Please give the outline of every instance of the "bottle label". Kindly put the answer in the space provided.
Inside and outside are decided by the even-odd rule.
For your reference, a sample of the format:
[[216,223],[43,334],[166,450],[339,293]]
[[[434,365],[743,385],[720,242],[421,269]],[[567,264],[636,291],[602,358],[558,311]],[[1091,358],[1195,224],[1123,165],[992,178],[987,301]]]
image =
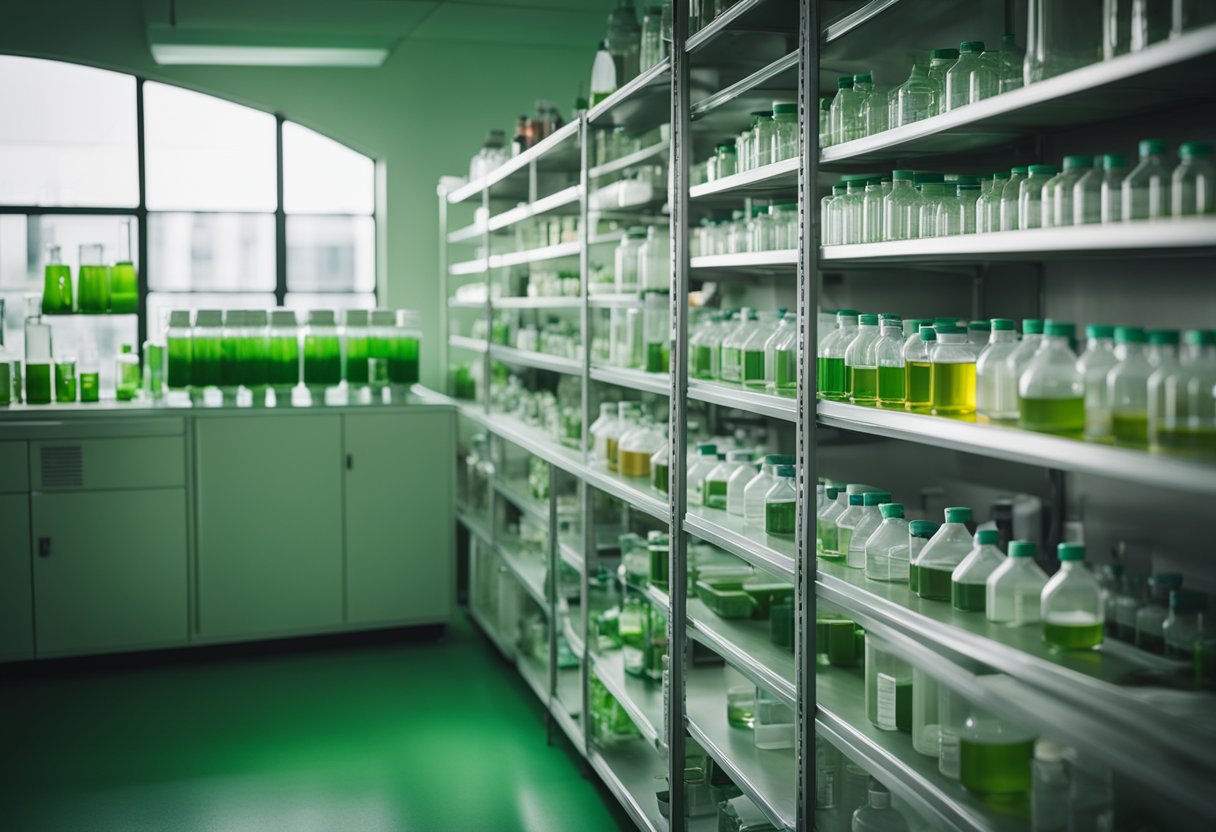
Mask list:
[[891,675],[879,673],[877,677],[877,719],[878,727],[882,730],[893,731],[897,730],[896,717],[896,679]]

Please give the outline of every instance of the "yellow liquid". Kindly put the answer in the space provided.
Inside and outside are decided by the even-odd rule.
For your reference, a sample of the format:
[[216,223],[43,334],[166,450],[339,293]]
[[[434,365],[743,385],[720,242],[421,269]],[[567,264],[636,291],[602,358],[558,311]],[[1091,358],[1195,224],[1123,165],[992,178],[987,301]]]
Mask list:
[[1148,417],[1146,412],[1121,412],[1117,411],[1112,414],[1112,434],[1117,444],[1121,444],[1142,447],[1146,445],[1148,440]]
[[938,414],[951,415],[973,413],[975,409],[976,387],[976,364],[969,363],[935,363],[931,365],[931,390],[933,413]]
[[907,374],[906,387],[907,402],[905,406],[907,410],[918,411],[928,411],[932,405],[931,390],[932,365],[926,361],[913,361],[906,363],[905,368]]
[[866,368],[850,367],[849,371],[851,383],[851,397],[853,402],[857,404],[874,404],[877,398],[878,386],[878,369],[874,367]]
[[607,438],[607,449],[606,453],[607,457],[607,467],[612,471],[617,471],[618,467],[618,447],[619,443],[617,438]]
[[618,461],[620,474],[627,477],[648,477],[650,472],[650,453],[631,451],[620,451]]

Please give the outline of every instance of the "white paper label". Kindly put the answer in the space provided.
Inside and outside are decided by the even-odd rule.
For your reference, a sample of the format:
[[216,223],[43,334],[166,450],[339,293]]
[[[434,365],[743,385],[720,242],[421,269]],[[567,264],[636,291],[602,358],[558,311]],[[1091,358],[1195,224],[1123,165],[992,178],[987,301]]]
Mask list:
[[896,679],[891,675],[879,673],[877,677],[877,717],[878,727],[883,730],[892,731],[897,730],[896,717]]

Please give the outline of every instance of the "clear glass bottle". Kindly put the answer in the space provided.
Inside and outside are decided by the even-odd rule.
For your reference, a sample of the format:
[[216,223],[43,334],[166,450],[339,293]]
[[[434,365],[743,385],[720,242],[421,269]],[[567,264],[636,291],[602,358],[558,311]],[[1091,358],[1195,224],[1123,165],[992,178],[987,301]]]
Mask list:
[[823,557],[838,560],[846,559],[855,526],[860,521],[864,506],[865,486],[851,483],[847,488],[847,507],[836,517],[836,546],[832,551],[825,550]]
[[865,574],[868,579],[890,582],[906,582],[908,577],[908,523],[904,518],[904,504],[887,502],[880,505],[881,523],[865,543]]
[[139,358],[131,344],[121,344],[119,355],[115,358],[115,392],[117,401],[132,401],[136,399],[140,391],[142,376]]
[[906,382],[904,360],[904,340],[902,336],[901,322],[896,319],[880,319],[880,337],[874,344],[873,348],[878,377],[877,388],[877,403],[879,407],[902,410],[906,402]]
[[973,539],[965,524],[971,520],[972,513],[970,507],[949,507],[944,510],[945,520],[911,564],[909,576],[909,587],[922,598],[930,600],[950,601],[952,573],[973,548]]
[[798,329],[796,315],[786,314],[781,318],[776,329],[764,344],[765,362],[765,385],[767,392],[778,395],[792,396],[797,392],[797,361]]
[[1195,644],[1200,632],[1200,615],[1205,611],[1207,599],[1205,594],[1197,591],[1179,589],[1171,592],[1169,601],[1170,609],[1169,614],[1162,625],[1165,655],[1169,658],[1180,660],[1193,660],[1195,652]]
[[633,0],[619,0],[617,7],[609,14],[606,42],[614,63],[616,77],[618,85],[622,85],[638,75],[640,65],[641,27],[638,22],[636,9]]
[[993,800],[1008,800],[1031,791],[1031,766],[1034,750],[1034,737],[1023,729],[1000,718],[976,706],[972,706],[959,736],[959,779],[964,788]]
[[[24,402],[34,405],[47,405],[53,401],[53,370],[54,358],[51,326],[40,315],[41,304],[37,297],[31,295],[26,298],[26,316],[24,326]],[[21,386],[22,372],[18,369],[10,369],[10,386]]]
[[1011,174],[1005,170],[992,173],[992,181],[987,191],[982,193],[976,204],[976,229],[977,233],[997,232],[1001,230],[1001,199]]
[[883,198],[883,222],[884,240],[902,240],[919,238],[919,221],[921,198],[914,184],[914,172],[910,170],[894,170],[892,174],[892,190]]
[[1058,169],[1053,165],[1030,165],[1028,169],[1028,177],[1020,183],[1019,190],[1018,221],[1018,229],[1023,230],[1043,227],[1044,187],[1058,174]]
[[1094,156],[1094,165],[1084,172],[1073,185],[1071,198],[1072,212],[1070,223],[1074,225],[1093,224],[1102,222],[1102,190],[1106,175],[1104,167],[1104,155]]
[[1024,65],[1024,83],[1028,85],[1102,60],[1102,4],[1095,2],[1078,4],[1070,0],[1029,0],[1028,12],[1027,44]]
[[934,115],[946,112],[949,108],[946,96],[946,75],[950,68],[956,64],[959,58],[959,50],[952,48],[940,48],[931,50],[927,75],[934,92]]
[[825,503],[816,513],[816,556],[823,557],[828,552],[833,552],[837,550],[836,527],[836,519],[848,506],[848,498],[846,486],[841,485],[829,485],[825,490]]
[[739,324],[722,340],[720,364],[720,379],[725,382],[738,384],[743,382],[743,347],[757,327],[757,316],[754,310],[746,307],[741,310]]
[[952,203],[948,198],[944,203],[943,210],[939,218],[939,236],[947,236],[976,233],[977,223],[977,207],[981,189],[979,178],[972,176],[959,176],[955,188],[955,197]]
[[905,342],[904,353],[905,369],[906,411],[930,413],[932,407],[932,373],[931,354],[937,340],[937,334],[934,327],[926,324],[920,327],[919,335]]
[[618,84],[617,75],[613,58],[609,50],[607,41],[601,41],[594,57],[590,82],[590,103],[593,107],[606,99],[616,91]]
[[999,533],[996,529],[981,529],[974,535],[974,545],[971,551],[952,573],[951,600],[954,609],[965,612],[986,612],[987,596],[987,580],[1007,559],[998,547]]
[[745,515],[745,491],[747,486],[756,475],[757,468],[754,462],[754,453],[746,450],[732,450],[727,453],[728,461],[736,462],[736,466],[727,480],[726,499],[726,509],[729,514],[741,517]]
[[1086,348],[1079,358],[1077,366],[1082,376],[1085,390],[1085,433],[1088,438],[1095,439],[1109,437],[1111,430],[1111,418],[1107,388],[1107,375],[1117,362],[1114,350],[1114,326],[1100,324],[1088,324],[1086,328]]
[[666,55],[666,46],[662,37],[663,21],[663,6],[657,5],[647,7],[642,23],[641,30],[639,61],[639,71],[644,71],[660,63]]
[[957,326],[937,326],[937,342],[930,352],[930,396],[932,412],[936,415],[960,415],[974,413],[976,406],[976,353],[969,341],[965,330]]
[[915,520],[908,523],[908,549],[909,571],[908,581],[910,590],[915,592],[917,587],[913,576],[915,571],[914,567],[918,558],[923,550],[940,529],[940,525],[933,521],[923,520]]
[[132,233],[133,221],[129,219],[121,220],[117,244],[115,261],[109,272],[109,310],[116,314],[133,314],[138,312],[138,276],[133,263],[132,248]]
[[616,247],[614,255],[616,293],[625,294],[637,291],[638,287],[638,255],[647,235],[646,228],[642,226],[633,226],[626,230],[626,235]]
[[772,102],[772,138],[770,144],[770,162],[776,162],[795,157],[798,153],[798,125],[797,106],[796,102],[780,100]]
[[1213,147],[1212,142],[1202,141],[1184,142],[1179,148],[1180,162],[1171,175],[1171,186],[1172,216],[1176,217],[1210,215],[1216,214],[1216,166],[1212,163]]
[[[1071,348],[1070,343],[1075,333],[1075,326],[1070,323],[1047,320],[1042,344],[1019,377],[1018,386],[1019,426],[1025,429],[1058,434],[1081,435],[1085,426],[1084,395],[1084,382],[1077,365],[1077,357]],[[1011,363],[1018,357],[1017,352],[1009,358]]]
[[687,500],[689,505],[704,506],[703,487],[705,476],[718,464],[718,456],[717,445],[713,443],[700,443],[697,447],[697,452],[695,456],[690,456],[687,464],[686,473]]
[[665,444],[663,435],[649,418],[643,418],[636,423],[634,428],[621,435],[618,445],[618,471],[621,476],[631,478],[650,478],[650,460],[654,453]]
[[741,453],[747,453],[732,450],[720,455],[717,464],[706,473],[701,490],[702,496],[702,505],[707,508],[712,508],[722,510],[726,509],[728,483],[732,475],[741,467],[744,460],[733,455]]
[[1030,832],[1067,832],[1069,827],[1069,774],[1062,748],[1049,741],[1040,739],[1035,742],[1031,778]]
[[1000,219],[999,231],[1015,231],[1019,229],[1019,203],[1021,184],[1027,178],[1029,167],[1018,166],[1011,169],[1009,178],[1001,192],[999,213]]
[[914,750],[921,754],[935,758],[940,754],[941,732],[939,709],[941,694],[941,687],[935,678],[919,668],[913,667],[912,722],[912,741]]
[[845,197],[847,190],[847,184],[837,184],[832,186],[830,193],[822,198],[820,206],[821,230],[821,246],[839,245],[843,239],[843,232],[841,218],[841,213],[838,209],[837,202]]
[[891,502],[892,496],[888,491],[869,491],[864,494],[862,511],[849,537],[847,556],[847,565],[852,568],[866,569],[867,548],[869,540],[883,522],[883,515],[879,506]]
[[741,359],[741,381],[744,386],[757,390],[763,390],[767,384],[767,370],[766,345],[770,337],[776,332],[781,318],[786,313],[783,308],[776,313],[777,317],[767,312],[762,316],[757,313],[757,321],[740,347]]
[[1152,653],[1161,654],[1165,652],[1163,625],[1169,615],[1170,599],[1172,593],[1182,589],[1183,575],[1176,573],[1159,573],[1151,576],[1148,581],[1148,591],[1145,604],[1137,610],[1135,620],[1135,645],[1140,649]]
[[1001,92],[1000,85],[1002,74],[1005,68],[1002,52],[995,48],[985,48],[972,67],[968,81],[968,93],[969,103],[976,103],[981,100],[995,96]]
[[858,318],[857,333],[845,349],[844,360],[847,375],[851,401],[855,404],[873,405],[877,398],[877,368],[873,346],[880,336],[878,324],[878,316],[874,314],[860,314]]
[[1093,156],[1069,155],[1064,157],[1062,171],[1048,182],[1044,190],[1043,215],[1042,221],[1043,227],[1058,227],[1069,226],[1074,223],[1074,207],[1075,187],[1081,179],[1093,170]]
[[[300,382],[301,376],[298,321],[294,310],[274,309],[270,315],[269,339],[268,378],[275,395],[275,407],[292,407],[292,392]],[[377,372],[387,377],[386,359],[374,356],[369,359],[369,373]],[[386,316],[377,317],[373,312],[373,324],[386,320]],[[379,344],[379,349],[372,351],[384,355],[384,346]],[[385,362],[382,370],[377,369],[377,362]]]
[[1107,374],[1107,397],[1111,413],[1111,433],[1116,443],[1134,447],[1143,447],[1147,445],[1148,431],[1148,382],[1154,370],[1147,353],[1148,334],[1140,327],[1118,327],[1115,331],[1115,356],[1117,363]]
[[1060,569],[1047,583],[1041,597],[1041,612],[1044,641],[1050,646],[1064,650],[1080,650],[1091,649],[1102,643],[1104,612],[1098,581],[1085,565],[1085,546],[1077,543],[1060,543],[1056,551],[1061,564]]
[[760,528],[764,528],[765,518],[765,498],[768,492],[777,482],[776,469],[779,465],[794,465],[794,457],[787,455],[770,454],[765,456],[760,471],[750,479],[744,489],[744,517],[747,524]]
[[780,465],[775,468],[776,482],[765,495],[765,516],[764,527],[766,534],[792,537],[796,529],[796,510],[797,490],[795,484],[796,469],[794,465]]
[[1169,216],[1172,207],[1170,191],[1171,171],[1165,155],[1166,147],[1163,139],[1144,139],[1139,142],[1140,163],[1121,181],[1121,204],[1123,221],[1151,219],[1163,219]]
[[890,128],[890,100],[894,90],[886,86],[873,85],[873,89],[866,98],[861,113],[863,135],[870,136],[883,132]]
[[850,828],[851,832],[908,832],[909,828],[908,822],[899,811],[892,806],[890,792],[872,776],[869,781],[868,803],[854,811]]
[[892,126],[902,126],[934,116],[937,111],[937,97],[933,83],[928,74],[928,65],[917,62],[913,64],[909,78],[895,91],[895,113],[896,119]]
[[986,602],[985,615],[991,622],[1018,626],[1029,623],[1037,623],[1041,620],[1040,601],[1042,591],[1048,580],[1047,576],[1034,560],[1036,545],[1032,541],[1014,540],[1009,543],[1008,556],[992,571],[986,582]]
[[845,353],[849,344],[856,335],[858,323],[858,313],[854,310],[838,310],[836,317],[837,328],[821,346],[817,358],[819,395],[823,398],[835,401],[846,401],[851,394],[847,370],[845,364]]
[[834,200],[832,205],[838,230],[838,243],[847,245],[864,242],[864,205],[867,177],[850,175],[843,177],[846,190],[843,196]]
[[839,76],[837,83],[837,93],[830,106],[829,115],[829,127],[833,145],[861,138],[859,131],[861,108],[865,96],[854,91],[854,76]]
[[166,338],[166,362],[165,373],[166,385],[170,391],[187,391],[191,383],[191,366],[192,344],[190,312],[186,310],[174,310],[170,312]]
[[951,111],[971,103],[971,78],[973,73],[982,66],[981,55],[984,51],[984,41],[963,41],[960,45],[958,58],[945,73],[945,82],[942,111]]
[[1157,379],[1156,371],[1150,379],[1150,404],[1155,410],[1150,413],[1150,440],[1155,450],[1184,454],[1209,456],[1216,455],[1216,330],[1186,330],[1185,337],[1192,352],[1190,360],[1178,370],[1169,373],[1159,385],[1165,392],[1152,391],[1152,382]]
[[930,238],[940,235],[939,222],[940,216],[946,208],[947,196],[947,188],[941,174],[925,173],[920,175],[921,180],[918,224],[919,238]]
[[870,177],[866,181],[863,197],[862,212],[862,228],[860,242],[867,243],[880,242],[884,240],[884,196],[880,177]]
[[867,717],[871,724],[883,731],[912,732],[912,699],[913,689],[912,666],[895,655],[894,647],[872,634],[867,634],[865,642],[865,704]]

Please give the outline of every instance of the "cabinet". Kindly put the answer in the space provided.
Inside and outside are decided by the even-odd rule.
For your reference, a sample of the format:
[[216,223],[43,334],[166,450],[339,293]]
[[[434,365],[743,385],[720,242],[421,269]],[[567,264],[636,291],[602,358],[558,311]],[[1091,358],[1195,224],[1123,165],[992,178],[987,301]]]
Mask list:
[[405,623],[446,621],[450,613],[452,593],[453,416],[448,410],[401,414],[351,414],[343,417],[343,438],[347,467],[345,479],[346,618],[348,624]]
[[32,659],[34,650],[30,563],[29,511],[27,442],[0,442],[0,533],[3,537],[0,547],[0,661]]

